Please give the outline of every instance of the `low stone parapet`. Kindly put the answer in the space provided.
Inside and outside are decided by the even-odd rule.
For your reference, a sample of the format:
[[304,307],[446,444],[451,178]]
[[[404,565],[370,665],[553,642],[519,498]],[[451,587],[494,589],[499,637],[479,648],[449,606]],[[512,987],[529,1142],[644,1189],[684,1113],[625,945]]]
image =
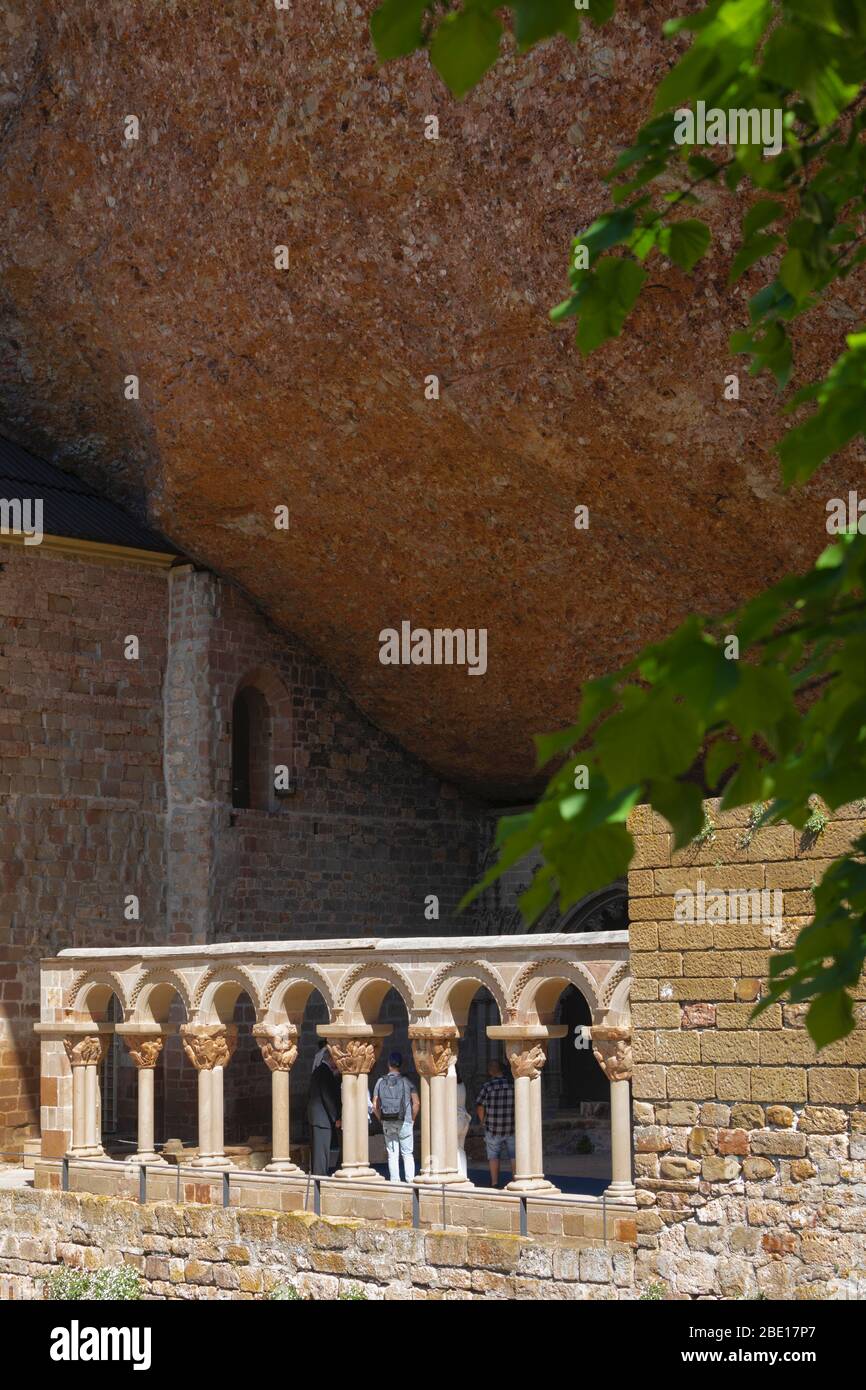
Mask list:
[[120,1198],[86,1193],[28,1190],[0,1193],[0,1287],[8,1298],[31,1298],[38,1295],[39,1282],[61,1264],[90,1270],[125,1263],[140,1271],[148,1297],[163,1299],[262,1299],[280,1285],[291,1284],[303,1298],[331,1299],[360,1290],[371,1300],[494,1299],[583,1300],[633,1298],[634,1251],[625,1242],[582,1239],[525,1238],[509,1233],[421,1230],[287,1211],[178,1205],[166,1202],[142,1205]]

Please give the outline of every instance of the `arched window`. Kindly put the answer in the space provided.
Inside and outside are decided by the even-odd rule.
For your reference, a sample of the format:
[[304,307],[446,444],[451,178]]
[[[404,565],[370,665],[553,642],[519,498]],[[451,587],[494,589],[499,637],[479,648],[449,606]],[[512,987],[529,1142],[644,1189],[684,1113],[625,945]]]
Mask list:
[[253,685],[245,685],[235,695],[232,710],[232,773],[231,786],[233,807],[266,810],[271,804],[272,773],[270,748],[271,736],[271,721],[268,703],[263,693]]

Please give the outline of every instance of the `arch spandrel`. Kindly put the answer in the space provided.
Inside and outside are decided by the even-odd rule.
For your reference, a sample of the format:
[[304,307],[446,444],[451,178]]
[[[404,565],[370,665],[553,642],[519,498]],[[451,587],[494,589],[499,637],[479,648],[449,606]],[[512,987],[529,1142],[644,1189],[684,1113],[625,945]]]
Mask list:
[[593,1016],[600,1008],[599,989],[595,976],[584,963],[568,957],[550,957],[541,960],[530,961],[519,971],[512,984],[509,1005],[510,1016],[516,1021],[531,1023],[549,1023],[554,1021],[559,998],[569,985],[573,985],[584,998]]
[[197,1020],[202,1023],[230,1023],[237,998],[243,993],[248,995],[259,1019],[262,1010],[260,989],[252,974],[241,964],[226,964],[207,970],[197,985],[193,1000],[193,1007]]
[[74,1015],[88,1015],[98,1021],[104,1019],[112,994],[116,997],[125,1017],[129,1008],[128,996],[121,972],[95,970],[78,972],[73,978],[65,994],[64,1005],[66,1011]]

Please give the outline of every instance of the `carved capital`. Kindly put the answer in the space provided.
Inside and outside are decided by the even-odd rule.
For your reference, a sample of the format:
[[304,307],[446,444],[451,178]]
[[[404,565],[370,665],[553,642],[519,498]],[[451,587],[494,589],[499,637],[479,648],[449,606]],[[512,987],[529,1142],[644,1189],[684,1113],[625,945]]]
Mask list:
[[196,1070],[213,1070],[216,1066],[226,1067],[237,1045],[237,1028],[232,1025],[219,1024],[211,1025],[183,1024],[180,1029],[181,1039],[186,1055]]
[[538,1078],[547,1059],[545,1043],[533,1040],[511,1042],[506,1044],[506,1052],[511,1068],[514,1079],[525,1077],[532,1079]]
[[255,1024],[252,1031],[260,1047],[264,1061],[271,1071],[291,1071],[298,1056],[298,1032],[296,1027],[288,1022],[279,1025]]
[[381,1049],[381,1039],[369,1038],[330,1039],[327,1043],[331,1057],[338,1071],[342,1074],[369,1074],[373,1067]]
[[62,1040],[71,1067],[98,1065],[103,1059],[106,1049],[106,1040],[103,1035],[95,1034],[87,1034],[83,1036],[73,1036]]
[[596,1025],[591,1028],[591,1034],[594,1057],[609,1081],[630,1081],[632,1074],[632,1036],[630,1028]]
[[427,1032],[413,1034],[411,1038],[414,1062],[419,1075],[428,1078],[447,1074],[452,1065],[456,1064],[458,1053],[458,1039],[452,1034],[431,1030]]
[[156,1066],[163,1047],[164,1039],[162,1035],[123,1035],[125,1044],[136,1067],[140,1069],[151,1069]]

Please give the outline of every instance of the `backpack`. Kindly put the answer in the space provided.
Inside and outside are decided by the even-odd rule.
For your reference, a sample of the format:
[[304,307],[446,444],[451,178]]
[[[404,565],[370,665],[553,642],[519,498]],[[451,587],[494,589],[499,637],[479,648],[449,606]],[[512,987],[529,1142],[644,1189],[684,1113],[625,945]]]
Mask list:
[[401,1123],[406,1119],[409,1108],[409,1086],[406,1078],[398,1074],[387,1073],[379,1082],[379,1101],[382,1121]]

